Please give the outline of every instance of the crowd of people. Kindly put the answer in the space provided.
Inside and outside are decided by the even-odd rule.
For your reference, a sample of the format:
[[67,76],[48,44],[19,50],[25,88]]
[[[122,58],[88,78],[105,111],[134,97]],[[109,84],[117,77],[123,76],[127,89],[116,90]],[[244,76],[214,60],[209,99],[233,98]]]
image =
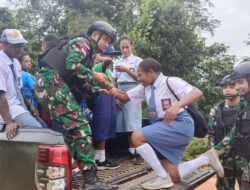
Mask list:
[[[146,189],[156,189],[169,188],[196,169],[204,165],[210,165],[218,174],[217,189],[226,190],[234,188],[236,178],[241,189],[248,189],[250,180],[250,166],[249,162],[250,154],[248,150],[250,146],[248,121],[250,121],[249,106],[250,62],[243,63],[235,67],[230,75],[223,78],[221,85],[225,100],[210,112],[209,150],[195,159],[182,163],[180,162],[186,147],[193,137],[194,133],[194,121],[185,108],[199,99],[202,95],[202,91],[178,77],[167,77],[162,73],[160,63],[152,58],[141,59],[133,54],[133,41],[129,36],[123,35],[118,40],[120,51],[115,51],[112,45],[116,39],[116,30],[108,23],[101,21],[96,21],[89,26],[85,35],[80,35],[70,39],[66,38],[60,38],[54,34],[49,34],[44,37],[41,47],[41,53],[38,57],[39,72],[34,77],[30,72],[32,65],[28,52],[23,51],[23,46],[28,42],[18,29],[4,29],[1,37],[2,49],[0,53],[0,122],[4,122],[7,139],[15,138],[19,127],[36,128],[50,128],[62,133],[74,159],[82,173],[85,184],[84,189],[98,189],[109,190],[118,189],[118,186],[109,184],[99,180],[96,175],[97,169],[117,169],[120,164],[110,162],[106,156],[106,140],[116,137],[116,133],[126,133],[128,137],[129,151],[133,156],[140,156],[155,172],[156,176],[141,186]],[[142,128],[142,102],[147,102],[150,124]],[[167,82],[174,90],[175,96],[167,86]]]

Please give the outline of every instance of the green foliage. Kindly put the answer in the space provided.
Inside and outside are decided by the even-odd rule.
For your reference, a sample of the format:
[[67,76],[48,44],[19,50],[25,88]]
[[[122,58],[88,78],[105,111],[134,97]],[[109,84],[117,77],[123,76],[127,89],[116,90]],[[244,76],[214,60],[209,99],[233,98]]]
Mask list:
[[127,0],[123,1],[117,0],[100,0],[96,1],[86,0],[46,0],[42,1],[32,0],[11,0],[17,4],[13,10],[9,10],[5,8],[0,8],[0,29],[8,27],[14,27],[19,28],[30,43],[24,48],[29,52],[35,63],[36,59],[41,47],[41,41],[44,35],[48,33],[55,33],[61,36],[73,36],[83,32],[91,22],[98,20],[104,20],[110,22],[117,30],[119,35],[124,34],[131,35],[134,40],[134,53],[143,58],[150,57],[157,59],[161,63],[163,72],[164,73],[171,76],[178,76],[183,78],[203,91],[204,97],[199,103],[199,108],[208,114],[208,108],[214,105],[221,98],[220,89],[217,85],[220,78],[229,73],[235,60],[233,56],[227,55],[227,47],[223,44],[214,44],[206,47],[205,40],[200,36],[200,32],[206,31],[213,34],[214,29],[218,26],[219,22],[210,15],[206,7],[211,5],[210,0]]
[[11,12],[8,8],[4,8],[0,7],[0,31],[2,31],[6,28],[14,28],[15,26],[15,22],[12,22],[15,20]]
[[234,61],[234,57],[226,55],[227,47],[222,44],[214,44],[209,47],[205,46],[205,41],[199,35],[198,31],[208,31],[212,32],[218,23],[217,21],[209,18],[206,9],[202,9],[201,1],[176,1],[172,0],[168,1],[156,0],[148,0],[141,6],[141,11],[142,13],[137,24],[130,33],[135,41],[134,46],[140,56],[145,57],[152,57],[156,59],[160,62],[164,73],[171,76],[178,76],[183,78],[199,88],[204,92],[205,98],[199,103],[199,107],[205,112],[209,112],[206,108],[217,102],[220,96],[220,91],[217,85],[218,80],[230,71]]
[[207,151],[208,149],[208,141],[207,137],[203,138],[196,138],[194,137],[191,142],[190,142],[186,148],[185,152],[182,158],[182,161],[186,161],[191,160],[195,158],[199,155]]

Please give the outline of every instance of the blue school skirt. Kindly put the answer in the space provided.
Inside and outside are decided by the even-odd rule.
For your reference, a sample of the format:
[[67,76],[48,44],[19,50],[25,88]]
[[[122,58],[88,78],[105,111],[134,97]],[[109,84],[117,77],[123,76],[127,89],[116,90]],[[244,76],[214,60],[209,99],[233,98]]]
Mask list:
[[194,133],[194,125],[193,120],[189,114],[185,111],[184,111],[180,113],[179,113],[174,121],[171,122],[167,124],[162,121],[159,121],[151,125],[145,127],[141,129],[141,131],[144,136],[146,140],[153,148],[156,152],[159,157],[159,159],[166,159],[173,163],[177,167],[182,157],[186,147],[192,138]]
[[[117,132],[132,132],[136,130],[136,129],[140,129],[142,126],[142,111],[141,104],[134,104],[133,102],[129,101],[128,101],[124,103],[122,109],[118,109],[117,112]],[[126,82],[124,83],[118,83],[118,88],[126,92],[130,90],[131,89],[135,88],[138,84],[137,82]]]
[[106,140],[111,138],[115,138],[116,134],[116,106],[115,99],[112,97],[105,94],[98,94],[95,99],[93,110],[93,122],[91,126],[92,134],[93,141],[97,141]]

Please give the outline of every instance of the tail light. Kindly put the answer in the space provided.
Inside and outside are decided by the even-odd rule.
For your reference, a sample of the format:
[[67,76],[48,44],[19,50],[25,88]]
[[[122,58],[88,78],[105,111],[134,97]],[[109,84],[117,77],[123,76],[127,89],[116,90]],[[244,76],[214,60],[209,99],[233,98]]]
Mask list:
[[63,145],[40,145],[38,149],[38,155],[37,157],[35,179],[38,190],[71,190],[71,159],[69,151],[67,147]]

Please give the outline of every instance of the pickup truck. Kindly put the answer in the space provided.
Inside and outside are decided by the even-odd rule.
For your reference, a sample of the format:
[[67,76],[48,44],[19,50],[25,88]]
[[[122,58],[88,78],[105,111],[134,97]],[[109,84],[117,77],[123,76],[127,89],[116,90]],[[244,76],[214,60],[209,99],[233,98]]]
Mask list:
[[[72,170],[72,160],[68,149],[64,142],[63,134],[47,129],[24,129],[20,128],[16,137],[10,140],[7,139],[5,132],[4,133],[0,127],[0,150],[1,154],[0,159],[0,189],[5,190],[79,190],[83,189],[84,183],[82,180],[81,173],[76,170]],[[115,170],[110,170],[98,171],[98,177],[109,183],[118,184],[120,190],[137,190],[141,189],[140,184],[151,178],[153,173],[147,164],[136,165],[130,160],[123,151],[113,153],[112,159],[113,159],[121,163],[121,167]],[[193,189],[208,179],[216,173],[208,169],[209,170],[197,171],[194,172],[170,189],[177,189],[182,190]],[[119,142],[123,138],[117,138],[116,141]]]

